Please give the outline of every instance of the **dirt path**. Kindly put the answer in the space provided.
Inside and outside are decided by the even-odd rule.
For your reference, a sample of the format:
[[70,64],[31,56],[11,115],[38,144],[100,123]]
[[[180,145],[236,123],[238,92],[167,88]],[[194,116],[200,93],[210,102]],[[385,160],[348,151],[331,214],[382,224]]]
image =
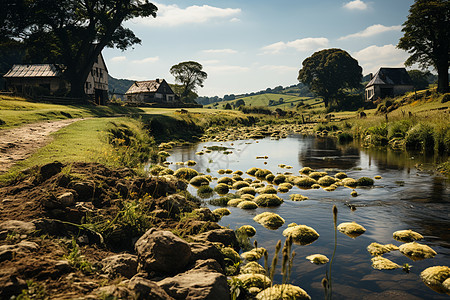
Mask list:
[[51,121],[29,124],[16,128],[5,130],[0,130],[0,173],[5,172],[13,165],[19,161],[24,160],[36,151],[51,141],[50,134],[66,126],[81,119],[65,119],[58,121]]

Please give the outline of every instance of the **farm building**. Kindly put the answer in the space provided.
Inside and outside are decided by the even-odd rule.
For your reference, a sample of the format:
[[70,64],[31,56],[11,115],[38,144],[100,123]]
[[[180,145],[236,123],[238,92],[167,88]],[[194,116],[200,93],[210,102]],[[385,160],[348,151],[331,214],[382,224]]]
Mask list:
[[133,84],[128,90],[125,94],[126,98],[126,102],[138,104],[151,103],[173,103],[176,101],[175,94],[172,89],[167,82],[163,79],[155,79],[157,80],[142,81],[138,81]]
[[414,89],[412,81],[405,68],[389,68],[381,67],[378,71],[371,79],[365,88],[365,97],[366,101],[373,101],[379,98],[391,97],[404,94]]
[[[66,94],[71,85],[62,77],[65,68],[63,65],[47,64],[29,64],[27,65],[15,65],[3,76],[6,80],[6,88],[11,91],[21,94],[33,96],[52,95],[61,96]],[[99,104],[104,104],[108,98],[108,71],[102,55],[100,54],[93,66],[85,83],[85,93],[92,100]]]

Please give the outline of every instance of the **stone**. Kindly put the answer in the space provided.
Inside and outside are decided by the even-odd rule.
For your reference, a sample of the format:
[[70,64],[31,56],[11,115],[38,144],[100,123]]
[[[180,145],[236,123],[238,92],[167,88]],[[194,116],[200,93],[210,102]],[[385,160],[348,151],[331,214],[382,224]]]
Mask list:
[[158,282],[158,285],[162,287],[171,297],[182,300],[187,299],[198,300],[202,299],[217,300],[230,300],[230,295],[226,277],[226,276],[216,271],[215,268],[221,268],[215,260],[210,260],[206,261],[201,261],[192,269],[172,277],[166,278]]
[[384,245],[374,242],[367,247],[368,252],[373,256],[378,256],[389,252],[394,250],[398,250],[399,248],[396,246],[392,244],[388,244]]
[[192,252],[191,259],[191,263],[195,263],[196,261],[201,260],[213,259],[217,261],[223,269],[225,265],[224,258],[224,257],[220,250],[213,244],[209,242],[204,243],[192,242],[194,243],[190,243],[191,251]]
[[0,279],[0,299],[10,299],[11,296],[14,296],[20,294],[23,289],[27,289],[27,285],[26,281],[13,275],[12,275],[6,274],[8,275],[1,276]]
[[282,226],[285,222],[285,220],[277,214],[276,213],[268,212],[264,212],[262,213],[257,215],[252,219],[255,221],[259,223],[265,227],[266,228],[270,229],[275,230]]
[[144,270],[149,273],[154,272],[168,274],[173,274],[185,268],[191,257],[191,249],[188,243],[168,231],[158,231],[152,228],[137,240],[135,247],[138,257],[138,270]]
[[114,277],[118,275],[128,278],[132,277],[137,273],[138,257],[135,255],[124,253],[125,254],[120,254],[107,257],[101,261],[103,265],[102,271],[107,274]]
[[268,286],[270,286],[271,282],[270,278],[264,274],[260,274],[256,273],[252,274],[246,273],[248,274],[240,274],[234,277],[236,278],[243,282],[243,284],[247,287],[253,287],[264,288]]
[[314,254],[306,257],[306,259],[310,260],[311,263],[318,264],[326,264],[329,260],[325,255],[319,254]]
[[243,234],[249,237],[253,237],[256,233],[256,229],[253,226],[249,225],[242,225],[241,227],[236,230],[241,234]]
[[134,292],[137,297],[136,299],[141,300],[169,300],[174,299],[166,293],[163,288],[160,287],[157,283],[147,279],[137,276],[136,276],[127,281],[127,288]]
[[243,200],[245,201],[240,202],[237,206],[238,208],[245,209],[254,209],[258,208],[258,206],[255,202],[251,201]]
[[[78,196],[78,201],[88,202],[93,200],[95,188],[93,183],[91,182],[75,182],[68,185],[74,190],[75,190]],[[118,187],[117,188],[121,194],[124,193],[123,195],[126,196],[128,192],[126,185],[122,186],[121,186],[119,182],[116,187]]]
[[198,235],[192,237],[194,241],[199,242],[206,242],[204,241],[212,242],[216,242],[221,243],[225,246],[229,246],[233,248],[234,250],[239,251],[240,247],[235,234],[233,230],[226,228],[220,228],[222,229],[217,229],[208,231]]
[[309,300],[312,298],[304,290],[299,287],[293,285],[287,284],[281,285],[275,285],[271,287],[264,290],[257,294],[256,299],[259,300],[268,300],[289,299],[305,300]]
[[319,238],[319,235],[313,228],[306,225],[297,225],[294,223],[295,224],[291,224],[283,231],[283,235],[287,237],[292,237],[293,242],[300,245],[308,245],[312,243]]
[[204,221],[209,221],[213,222],[217,221],[217,218],[212,211],[208,208],[199,208],[192,211],[195,213],[199,216],[197,219],[197,220]]
[[262,266],[258,263],[254,261],[252,261],[248,263],[240,268],[240,274],[261,274],[265,275],[266,273],[266,271],[263,266]]
[[343,233],[352,238],[355,238],[359,236],[365,232],[367,230],[362,226],[360,225],[355,222],[346,222],[342,223],[337,226],[337,230],[338,230]]
[[5,221],[0,224],[0,231],[4,231],[5,229],[8,233],[21,234],[29,234],[33,233],[36,229],[36,227],[32,222],[28,222],[16,220],[7,220],[9,221]]
[[414,231],[410,230],[400,230],[393,233],[393,238],[398,241],[402,242],[407,243],[423,239],[423,236],[420,234]]
[[450,295],[449,282],[450,284],[450,267],[446,266],[434,266],[428,268],[421,272],[420,276],[423,282],[430,288],[435,291],[439,293],[446,293]]
[[434,257],[437,253],[430,247],[426,245],[421,244],[414,242],[410,242],[412,243],[408,243],[400,245],[399,248],[400,252],[414,261],[416,261]]
[[259,247],[243,253],[242,252],[241,257],[244,259],[248,261],[257,261],[263,257],[266,252],[267,252],[265,248]]
[[74,194],[71,192],[65,192],[57,197],[57,201],[61,204],[62,207],[66,207],[75,205],[76,201],[75,200]]
[[394,269],[401,268],[401,266],[397,264],[386,258],[380,256],[376,256],[371,259],[372,263],[372,267],[375,269],[382,270],[390,270]]

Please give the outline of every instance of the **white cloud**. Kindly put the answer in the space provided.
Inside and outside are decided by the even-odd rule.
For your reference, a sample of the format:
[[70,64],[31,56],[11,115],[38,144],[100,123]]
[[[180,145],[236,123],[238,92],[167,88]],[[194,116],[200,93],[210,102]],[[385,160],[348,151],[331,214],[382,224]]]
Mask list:
[[205,53],[216,54],[234,54],[238,52],[238,51],[231,49],[209,49],[207,50],[206,50],[201,51]]
[[290,72],[294,72],[298,71],[298,68],[289,66],[277,65],[264,65],[259,68],[263,70],[264,70],[280,72],[281,73]]
[[230,21],[230,22],[235,23],[241,22],[241,20],[240,19],[235,17],[236,18],[232,18]]
[[339,40],[344,40],[354,38],[361,38],[373,36],[379,34],[386,32],[393,31],[401,31],[402,26],[400,25],[394,26],[390,26],[388,27],[380,24],[377,24],[370,26],[365,29],[362,31],[339,38]]
[[149,57],[139,60],[133,60],[132,63],[138,64],[142,64],[151,63],[155,62],[159,60],[159,57],[157,56],[155,57]]
[[353,57],[358,60],[359,64],[364,68],[364,74],[370,73],[370,72],[374,73],[381,67],[404,67],[404,61],[408,58],[409,54],[405,51],[398,49],[393,44],[390,44],[379,47],[374,45],[370,46],[352,54]]
[[329,40],[326,38],[306,38],[302,39],[299,39],[292,41],[286,43],[281,41],[264,47],[262,49],[264,54],[277,54],[284,50],[288,48],[293,48],[299,51],[309,51],[316,50],[327,47]]
[[185,7],[187,8],[182,8],[175,4],[170,5],[166,5],[158,3],[153,3],[158,7],[157,16],[156,18],[149,17],[147,18],[137,18],[134,20],[138,23],[150,26],[177,26],[185,24],[204,23],[212,20],[230,18],[232,22],[241,11],[241,8],[222,8],[205,5],[200,6],[196,5]]
[[239,66],[233,65],[212,65],[208,66],[205,66],[205,69],[207,73],[212,72],[210,73],[217,72],[235,72],[233,73],[240,72],[246,72],[250,70],[250,68],[246,67]]
[[113,62],[120,62],[125,61],[128,59],[124,56],[118,56],[111,58],[110,61]]
[[355,1],[351,1],[345,4],[344,3],[344,8],[351,10],[364,10],[368,9],[368,4],[360,0],[353,0]]

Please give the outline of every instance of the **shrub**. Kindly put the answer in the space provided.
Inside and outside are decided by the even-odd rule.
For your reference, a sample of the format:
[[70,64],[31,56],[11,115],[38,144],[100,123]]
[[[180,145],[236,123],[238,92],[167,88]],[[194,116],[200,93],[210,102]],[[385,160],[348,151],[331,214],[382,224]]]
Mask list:
[[396,137],[405,138],[406,134],[411,127],[411,121],[409,120],[399,120],[401,121],[394,122],[389,125],[388,130],[388,134],[387,136],[389,140]]
[[433,149],[435,141],[434,138],[434,133],[433,128],[429,125],[420,123],[413,127],[407,132],[405,145],[407,149],[411,149],[428,151]]
[[345,132],[343,133],[338,134],[338,142],[342,144],[350,142],[353,140],[353,135],[350,133]]

